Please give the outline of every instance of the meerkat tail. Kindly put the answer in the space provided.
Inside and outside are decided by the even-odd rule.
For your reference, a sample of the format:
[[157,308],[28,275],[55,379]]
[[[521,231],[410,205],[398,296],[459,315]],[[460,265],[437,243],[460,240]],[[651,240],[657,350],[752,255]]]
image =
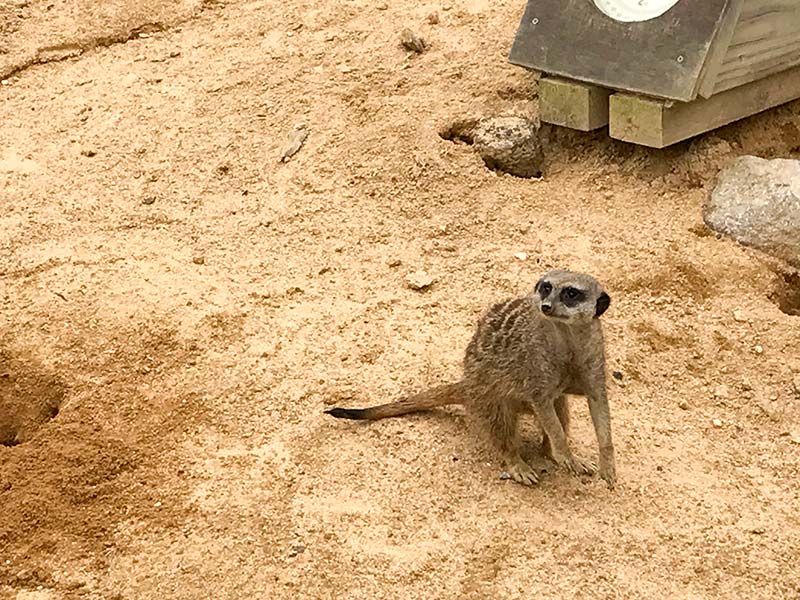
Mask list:
[[417,394],[412,395],[390,403],[362,409],[351,409],[336,407],[323,412],[337,418],[356,420],[374,420],[404,415],[409,413],[422,411],[446,405],[462,403],[465,387],[462,382],[456,382],[435,387]]

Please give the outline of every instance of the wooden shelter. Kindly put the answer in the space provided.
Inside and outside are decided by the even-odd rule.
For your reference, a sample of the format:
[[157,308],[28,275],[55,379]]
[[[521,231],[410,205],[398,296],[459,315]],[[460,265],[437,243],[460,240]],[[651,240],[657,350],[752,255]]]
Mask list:
[[608,125],[611,137],[647,146],[661,148],[800,97],[800,0],[529,0],[509,55],[510,62],[542,73],[539,92],[541,121],[587,131]]

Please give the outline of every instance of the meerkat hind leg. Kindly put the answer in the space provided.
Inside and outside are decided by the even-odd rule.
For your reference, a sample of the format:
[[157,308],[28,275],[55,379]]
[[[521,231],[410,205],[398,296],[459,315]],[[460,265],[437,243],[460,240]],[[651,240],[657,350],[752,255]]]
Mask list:
[[522,457],[519,452],[519,441],[517,429],[518,421],[518,413],[516,409],[501,400],[491,399],[481,404],[476,412],[476,416],[486,428],[493,443],[501,455],[510,478],[516,482],[525,485],[536,485],[539,480],[539,475]]
[[[569,441],[569,431],[570,417],[568,401],[566,395],[560,395],[554,402],[554,408],[562,427],[566,441]],[[597,472],[597,464],[594,460],[577,455],[573,455],[574,460],[578,468],[578,472],[583,474],[592,475]],[[546,432],[543,432],[542,447],[543,454],[555,462],[558,462],[554,455],[552,445]]]

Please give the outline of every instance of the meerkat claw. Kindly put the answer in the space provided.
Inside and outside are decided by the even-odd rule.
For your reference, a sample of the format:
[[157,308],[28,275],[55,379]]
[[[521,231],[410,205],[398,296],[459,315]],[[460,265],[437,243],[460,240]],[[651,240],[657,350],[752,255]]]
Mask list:
[[575,476],[580,475],[580,470],[574,459],[572,459],[561,463],[562,467],[563,467],[571,474]]
[[592,475],[597,472],[597,466],[595,462],[590,459],[584,459],[579,457],[571,456],[569,458],[557,459],[554,462],[571,474],[575,476],[588,475]]
[[509,466],[508,471],[507,471],[511,479],[518,483],[531,486],[536,485],[539,481],[539,476],[531,466],[524,462],[521,461]]
[[574,461],[580,474],[590,475],[594,475],[597,471],[598,467],[595,461],[587,458],[575,457]]

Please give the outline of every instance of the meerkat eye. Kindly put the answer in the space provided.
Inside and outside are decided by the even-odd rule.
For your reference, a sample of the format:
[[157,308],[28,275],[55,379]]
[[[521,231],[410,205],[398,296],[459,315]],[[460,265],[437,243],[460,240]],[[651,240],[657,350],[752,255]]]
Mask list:
[[552,285],[548,282],[542,282],[539,286],[539,292],[540,294],[543,298],[550,294],[552,290]]
[[573,301],[579,301],[584,299],[584,293],[580,290],[573,287],[566,287],[562,293],[564,298]]

